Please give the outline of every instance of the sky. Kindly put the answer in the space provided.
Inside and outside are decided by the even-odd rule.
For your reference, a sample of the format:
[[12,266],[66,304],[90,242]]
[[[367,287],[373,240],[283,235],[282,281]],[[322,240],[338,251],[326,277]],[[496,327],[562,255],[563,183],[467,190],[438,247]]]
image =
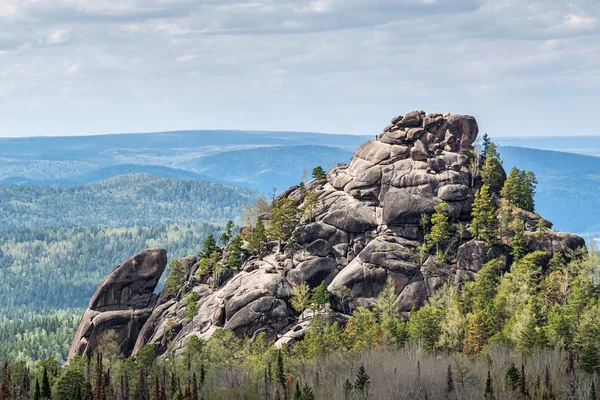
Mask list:
[[364,134],[378,134],[392,117],[414,110],[468,114],[476,116],[481,130],[495,136],[600,135],[597,113],[600,102],[600,0],[307,0],[0,0],[0,136],[77,135],[193,129],[277,130]]

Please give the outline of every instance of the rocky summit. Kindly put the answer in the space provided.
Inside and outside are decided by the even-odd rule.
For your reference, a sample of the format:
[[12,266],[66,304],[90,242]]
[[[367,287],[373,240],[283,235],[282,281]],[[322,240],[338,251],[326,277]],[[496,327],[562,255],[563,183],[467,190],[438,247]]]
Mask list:
[[[395,118],[375,140],[366,142],[355,151],[350,163],[328,172],[325,178],[314,180],[301,187],[292,187],[280,195],[279,199],[292,198],[302,209],[309,192],[316,197],[314,212],[304,214],[287,243],[270,242],[264,256],[247,258],[239,270],[224,269],[216,279],[199,273],[200,261],[192,256],[181,259],[186,283],[174,294],[163,290],[158,297],[152,294],[166,264],[166,253],[161,250],[146,250],[119,266],[99,287],[83,317],[71,348],[70,357],[91,353],[105,338],[116,339],[121,352],[126,355],[134,354],[146,344],[155,344],[158,352],[180,351],[192,335],[207,338],[220,328],[229,329],[241,337],[253,337],[263,332],[279,346],[292,344],[303,337],[313,313],[309,311],[302,319],[290,305],[291,289],[306,282],[312,288],[324,281],[332,297],[328,315],[343,323],[357,306],[370,307],[390,276],[394,281],[398,307],[408,319],[410,310],[422,306],[432,294],[444,284],[458,285],[475,278],[479,269],[492,258],[501,258],[507,269],[512,260],[509,246],[501,240],[494,246],[472,239],[468,231],[475,192],[483,185],[474,160],[473,144],[478,134],[478,124],[472,116],[449,114],[427,114],[422,111],[414,111]],[[448,205],[448,216],[456,228],[453,236],[457,251],[443,262],[419,250],[424,240],[423,215],[433,215],[435,206],[443,202]],[[586,245],[580,237],[551,230],[551,223],[541,221],[547,228],[535,231],[541,217],[534,213],[522,211],[526,231],[525,238],[530,248],[545,251],[549,258],[556,252],[565,252]],[[192,319],[186,314],[186,301],[193,291],[199,308]],[[270,214],[260,215],[268,227]],[[229,255],[226,248],[220,257],[225,261]],[[243,228],[242,233],[247,234],[251,229]]]

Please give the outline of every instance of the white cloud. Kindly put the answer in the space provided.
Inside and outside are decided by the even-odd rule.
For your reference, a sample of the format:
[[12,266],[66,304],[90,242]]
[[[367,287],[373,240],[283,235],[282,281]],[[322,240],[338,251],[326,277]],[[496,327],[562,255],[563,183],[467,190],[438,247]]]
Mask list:
[[190,54],[188,55],[184,55],[176,58],[176,61],[181,63],[185,63],[190,62],[196,59],[197,57],[197,55]]
[[54,31],[47,35],[45,42],[50,45],[59,45],[68,42],[69,38],[69,34],[66,30],[60,29]]

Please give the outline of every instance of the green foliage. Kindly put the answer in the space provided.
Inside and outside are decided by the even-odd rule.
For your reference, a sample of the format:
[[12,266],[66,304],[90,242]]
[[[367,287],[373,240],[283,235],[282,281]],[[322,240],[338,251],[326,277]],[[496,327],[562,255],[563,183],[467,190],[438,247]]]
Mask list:
[[293,231],[299,223],[299,212],[296,201],[290,198],[283,198],[276,201],[270,215],[270,224],[267,231],[270,238],[282,242],[287,241],[290,237]]
[[361,364],[358,372],[356,378],[354,385],[355,390],[366,396],[370,388],[371,383],[370,378],[366,371],[365,367]]
[[291,302],[292,306],[297,312],[302,313],[308,306],[310,302],[310,287],[306,283],[302,283],[292,289],[292,295]]
[[185,273],[184,268],[180,260],[175,259],[170,263],[169,270],[169,274],[165,284],[165,289],[167,293],[172,296],[176,294],[181,288],[185,280]]
[[538,182],[533,172],[521,170],[513,166],[505,182],[501,192],[501,196],[506,199],[507,199],[510,205],[532,212],[534,211],[534,200],[535,190]]
[[330,294],[327,289],[327,284],[323,280],[320,285],[316,287],[312,290],[310,302],[314,304],[319,308],[329,303],[330,299]]
[[440,258],[440,251],[439,246],[440,242],[449,238],[451,233],[450,230],[450,226],[448,214],[449,211],[446,203],[442,202],[434,207],[435,212],[431,218],[431,231],[424,237],[427,242],[436,246],[436,253]]
[[56,385],[56,391],[55,400],[73,400],[82,399],[82,395],[84,391],[84,387],[86,382],[83,372],[69,367],[58,379]]
[[512,225],[513,234],[512,239],[512,249],[511,254],[516,262],[519,260],[527,253],[527,248],[524,235],[525,235],[525,222],[521,219],[517,217],[513,222]]
[[483,167],[481,172],[481,176],[485,186],[488,186],[489,190],[496,193],[502,188],[503,180],[503,173],[502,162],[496,146],[494,143],[490,143],[487,149]]
[[349,319],[342,336],[345,346],[350,349],[357,351],[361,351],[366,349],[370,349],[382,343],[382,329],[377,323],[375,316],[371,311],[362,307],[358,307],[354,312],[351,318]]
[[441,325],[445,315],[445,311],[440,309],[435,308],[429,305],[426,305],[416,311],[411,311],[411,313],[408,325],[411,339],[413,340],[423,348],[430,351],[432,351],[442,332]]
[[215,252],[219,249],[214,238],[212,234],[209,234],[206,238],[203,243],[202,249],[198,255],[199,258],[210,258],[213,254]]
[[325,179],[326,175],[326,171],[320,166],[317,166],[313,168],[312,173],[312,178],[318,180]]
[[263,254],[266,250],[267,237],[265,227],[261,218],[257,216],[256,220],[256,224],[250,235],[248,242],[248,250],[250,254],[258,256]]
[[496,241],[498,230],[497,208],[494,204],[490,191],[489,185],[485,184],[476,192],[472,212],[472,221],[469,230],[473,237],[477,239],[492,243]]
[[189,293],[185,299],[186,309],[186,317],[190,320],[192,320],[197,313],[199,307],[198,302],[200,298],[199,294],[193,291]]
[[229,248],[229,256],[227,262],[227,266],[232,269],[237,270],[242,266],[245,256],[243,246],[243,240],[240,235],[236,235],[231,241]]
[[226,225],[225,230],[221,235],[220,239],[223,246],[227,245],[231,239],[233,234],[234,222],[231,220],[229,220]]

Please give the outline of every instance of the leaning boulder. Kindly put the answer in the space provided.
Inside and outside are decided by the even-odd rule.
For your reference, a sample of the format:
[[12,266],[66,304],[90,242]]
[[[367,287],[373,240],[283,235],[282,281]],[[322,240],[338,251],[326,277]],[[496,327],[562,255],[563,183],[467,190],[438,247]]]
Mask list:
[[69,358],[85,355],[90,356],[98,346],[110,343],[116,343],[119,347],[119,351],[124,355],[131,354],[137,334],[150,315],[156,301],[155,288],[166,266],[167,260],[166,251],[162,249],[148,249],[134,256],[117,267],[112,272],[97,289],[90,302],[88,308],[84,313],[70,349]]

